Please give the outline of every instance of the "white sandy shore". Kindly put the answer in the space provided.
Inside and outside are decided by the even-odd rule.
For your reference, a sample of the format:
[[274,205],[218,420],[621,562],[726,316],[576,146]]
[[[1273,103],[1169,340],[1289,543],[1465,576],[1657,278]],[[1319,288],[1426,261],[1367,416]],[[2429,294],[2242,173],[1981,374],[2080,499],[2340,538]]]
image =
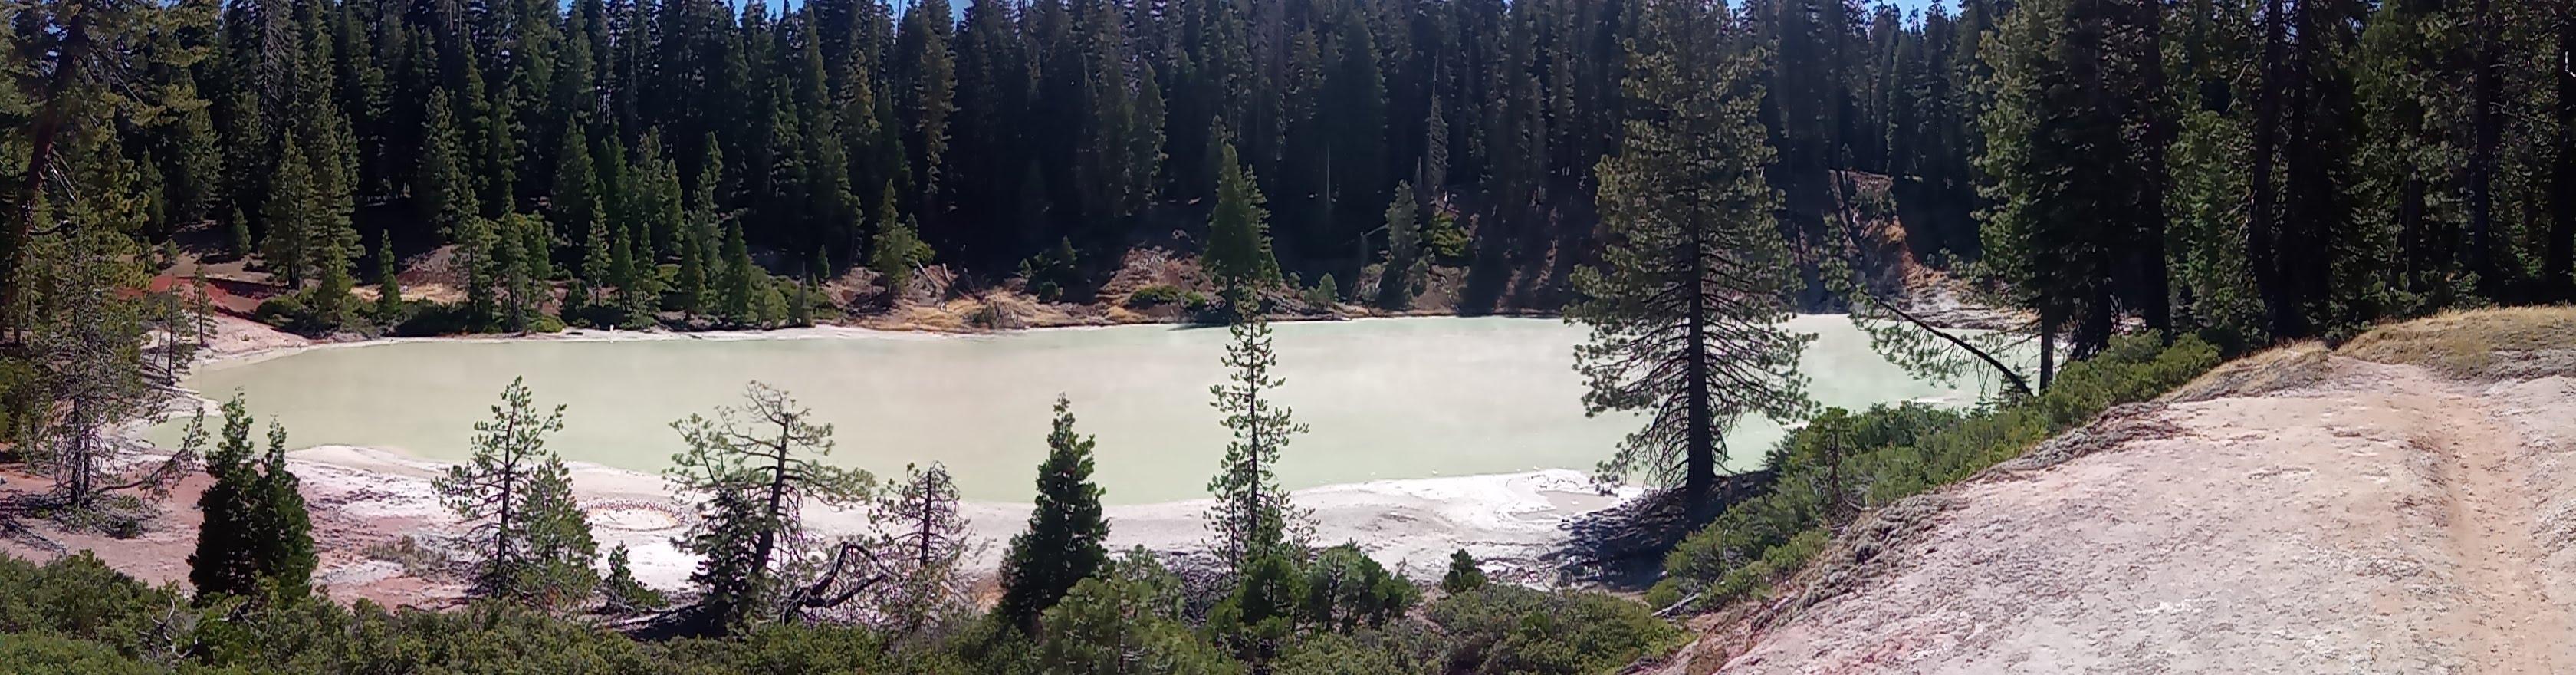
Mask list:
[[[1506,579],[1545,584],[1553,576],[1541,559],[1562,541],[1564,519],[1615,505],[1638,494],[1634,487],[1600,495],[1580,471],[1548,470],[1527,473],[1385,481],[1321,487],[1293,492],[1293,501],[1314,511],[1318,544],[1355,543],[1377,560],[1419,580],[1437,578],[1452,551],[1463,549],[1485,561],[1488,571]],[[436,548],[458,536],[462,528],[439,504],[429,482],[445,465],[366,447],[324,446],[291,453],[308,499],[320,518],[357,525],[380,541],[408,536]],[[626,545],[640,581],[663,588],[683,587],[697,560],[672,543],[686,528],[693,509],[670,492],[659,476],[578,462],[571,467],[576,496],[585,505],[602,548]],[[1211,501],[1199,500],[1106,507],[1113,550],[1141,546],[1161,553],[1200,550],[1206,537],[1202,515]],[[970,536],[984,546],[972,557],[972,568],[982,576],[996,572],[1007,539],[1025,528],[1028,504],[970,502],[964,505]],[[826,539],[863,533],[870,527],[863,511],[834,511],[810,504],[803,512],[807,524]],[[364,585],[390,575],[383,563],[351,555],[340,566],[324,566],[325,583]],[[342,545],[362,547],[375,542],[347,541]]]

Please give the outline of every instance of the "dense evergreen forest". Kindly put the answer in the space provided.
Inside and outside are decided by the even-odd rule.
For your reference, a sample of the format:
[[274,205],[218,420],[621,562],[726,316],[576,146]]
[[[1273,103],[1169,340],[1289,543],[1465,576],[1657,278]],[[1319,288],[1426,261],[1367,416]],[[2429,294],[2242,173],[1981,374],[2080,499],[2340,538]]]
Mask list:
[[[1217,253],[1228,237],[1203,225],[1239,213],[1294,278],[1345,280],[1336,296],[1401,305],[1406,276],[1426,264],[1467,270],[1466,311],[1571,300],[1562,278],[1601,251],[1598,167],[1656,107],[1629,84],[1651,3],[1628,0],[1072,0],[888,3],[820,0],[787,8],[707,2],[188,2],[44,2],[11,7],[6,89],[9,294],[13,325],[27,321],[24,270],[48,233],[101,225],[150,244],[199,229],[296,287],[320,285],[295,315],[343,324],[342,293],[375,257],[456,243],[472,295],[448,329],[525,328],[557,279],[572,287],[560,311],[571,323],[645,323],[670,310],[753,324],[798,320],[813,308],[794,283],[865,263],[894,276],[933,260],[989,285],[1020,279],[1056,291],[1094,286],[1126,247],[1149,242]],[[2219,327],[2253,341],[2322,335],[2447,305],[2576,298],[2576,78],[2567,2],[1971,0],[1912,13],[1833,0],[1752,0],[1690,30],[1749,63],[1740,95],[1758,107],[1772,212],[1803,272],[1802,307],[1829,307],[1853,212],[1902,217],[1917,256],[1987,282],[2085,354],[2132,320],[2156,329]],[[1498,300],[1505,279],[1543,279],[1531,297]],[[1892,176],[1885,194],[1856,190],[1860,175]],[[1246,185],[1224,209],[1229,175]]]

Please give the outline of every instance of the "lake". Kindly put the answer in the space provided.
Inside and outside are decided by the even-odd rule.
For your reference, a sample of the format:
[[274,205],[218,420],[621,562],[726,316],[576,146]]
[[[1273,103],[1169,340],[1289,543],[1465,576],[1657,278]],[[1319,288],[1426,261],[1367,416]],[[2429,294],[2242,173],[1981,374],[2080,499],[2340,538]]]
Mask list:
[[[184,383],[213,400],[244,392],[254,415],[288,425],[292,447],[355,444],[448,461],[465,458],[474,421],[483,420],[512,376],[525,376],[540,405],[566,404],[565,428],[548,443],[570,460],[657,472],[683,447],[670,421],[738,402],[745,382],[756,380],[787,390],[837,429],[832,461],[889,475],[911,462],[944,462],[969,501],[1026,501],[1044,452],[1052,402],[1059,392],[1070,395],[1080,431],[1098,436],[1095,478],[1113,505],[1200,498],[1228,440],[1207,390],[1228,375],[1219,363],[1229,333],[1224,329],[1139,325],[960,336],[898,333],[808,338],[580,340],[428,340],[314,349],[280,357],[202,367]],[[1640,422],[1632,415],[1584,416],[1571,354],[1585,330],[1552,319],[1429,317],[1275,324],[1275,345],[1286,384],[1277,394],[1313,432],[1293,439],[1276,470],[1288,488],[1389,479],[1591,468]],[[1819,403],[1850,407],[1917,399],[1969,403],[1977,391],[1916,381],[1869,349],[1867,338],[1837,314],[1793,318],[1792,328],[1820,335],[1802,361]],[[1728,434],[1736,466],[1756,466],[1783,430],[1756,419]],[[165,444],[178,435],[172,422],[153,432]]]

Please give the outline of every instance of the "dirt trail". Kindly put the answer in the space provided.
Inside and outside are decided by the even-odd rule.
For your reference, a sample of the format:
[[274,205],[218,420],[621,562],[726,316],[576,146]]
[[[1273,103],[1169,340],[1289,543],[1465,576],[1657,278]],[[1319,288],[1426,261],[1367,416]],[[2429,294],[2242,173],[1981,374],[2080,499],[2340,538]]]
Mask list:
[[2576,464],[2576,378],[2557,376],[2488,382],[2448,378],[2417,366],[2387,365],[2334,356],[2315,362],[2316,376],[2285,390],[2126,407],[2021,460],[1881,512],[1910,524],[1869,548],[1836,551],[1851,564],[1822,566],[1792,583],[1765,609],[1700,621],[1704,637],[1655,673],[2576,673],[2576,574]]

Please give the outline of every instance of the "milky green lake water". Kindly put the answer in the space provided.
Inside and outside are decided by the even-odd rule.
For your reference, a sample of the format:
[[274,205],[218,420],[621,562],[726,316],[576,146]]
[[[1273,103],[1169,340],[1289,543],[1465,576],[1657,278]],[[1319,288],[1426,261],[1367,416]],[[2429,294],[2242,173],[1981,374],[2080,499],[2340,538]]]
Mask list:
[[[1072,397],[1080,431],[1098,436],[1096,478],[1110,503],[1147,503],[1201,497],[1227,441],[1207,389],[1227,376],[1220,363],[1226,329],[1142,325],[967,336],[900,334],[794,339],[572,341],[417,341],[310,350],[282,357],[203,368],[185,383],[213,400],[244,391],[254,414],[289,426],[292,446],[349,445],[382,448],[440,461],[464,458],[471,431],[513,376],[525,376],[541,405],[566,404],[565,428],[549,442],[568,459],[650,472],[661,470],[682,446],[669,421],[737,402],[744,383],[755,379],[785,389],[837,428],[831,461],[887,474],[914,462],[945,462],[967,500],[1026,500],[1044,452],[1052,401],[1060,391]],[[1277,394],[1313,432],[1296,438],[1277,468],[1289,488],[1364,481],[1594,467],[1639,420],[1624,413],[1586,418],[1570,351],[1585,333],[1554,319],[1437,317],[1276,324],[1276,348],[1286,384]],[[1792,327],[1820,335],[1802,362],[1819,403],[1852,407],[1915,399],[1972,400],[1976,393],[1916,381],[1869,350],[1866,338],[1839,315],[1796,317]],[[1754,466],[1783,432],[1768,421],[1752,421],[1728,435],[1737,466]],[[176,423],[154,430],[156,442],[174,439]]]

